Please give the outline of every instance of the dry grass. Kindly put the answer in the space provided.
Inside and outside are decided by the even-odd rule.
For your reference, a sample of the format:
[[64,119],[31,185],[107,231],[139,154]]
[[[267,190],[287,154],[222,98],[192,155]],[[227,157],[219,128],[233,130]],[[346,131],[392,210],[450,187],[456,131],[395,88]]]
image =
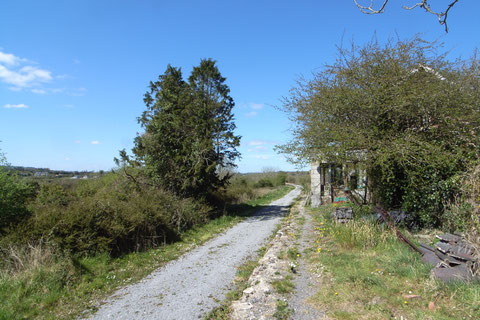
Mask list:
[[1,261],[0,264],[0,272],[6,273],[13,275],[39,268],[40,267],[53,264],[57,259],[58,254],[54,252],[51,245],[49,246],[42,241],[35,245],[31,244],[19,246],[11,245],[0,250]]
[[285,186],[247,204],[239,209],[246,210],[234,215],[227,215],[216,218],[203,225],[195,227],[181,233],[179,241],[142,252],[134,252],[114,258],[106,254],[100,254],[89,256],[76,257],[62,253],[58,248],[48,243],[40,242],[35,245],[19,246],[6,246],[0,247],[0,320],[23,319],[76,319],[83,310],[96,308],[96,302],[109,294],[116,288],[137,281],[153,270],[222,232],[242,220],[244,216],[255,211],[256,206],[263,205],[286,194],[292,188]]
[[429,266],[422,263],[419,255],[397,240],[394,234],[387,230],[383,230],[372,224],[362,221],[341,225],[330,222],[328,215],[334,208],[330,206],[325,206],[317,210],[311,210],[316,225],[315,246],[309,250],[308,258],[321,276],[322,284],[317,293],[311,298],[311,302],[324,309],[331,319],[386,319],[390,318],[417,319],[480,319],[480,283],[462,283],[444,284],[431,277]]

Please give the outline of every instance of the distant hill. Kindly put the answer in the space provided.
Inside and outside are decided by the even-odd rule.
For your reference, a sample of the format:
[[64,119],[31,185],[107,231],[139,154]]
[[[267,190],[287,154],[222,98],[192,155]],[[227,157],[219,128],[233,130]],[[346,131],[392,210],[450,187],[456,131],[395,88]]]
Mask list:
[[103,174],[103,170],[98,173],[93,171],[74,171],[54,170],[47,168],[24,167],[22,166],[10,166],[5,168],[10,171],[16,172],[18,175],[28,177],[39,177],[60,178],[67,177],[80,179],[81,178],[97,176],[99,174]]

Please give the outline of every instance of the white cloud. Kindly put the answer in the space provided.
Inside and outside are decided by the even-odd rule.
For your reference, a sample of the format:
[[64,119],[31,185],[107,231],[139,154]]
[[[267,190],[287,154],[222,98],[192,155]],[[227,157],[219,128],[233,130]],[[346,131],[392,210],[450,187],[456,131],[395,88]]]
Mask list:
[[263,160],[267,160],[271,158],[270,157],[269,155],[255,155],[254,158]]
[[41,94],[45,94],[46,92],[45,90],[41,89],[32,89],[31,91],[32,93]]
[[100,144],[100,142],[96,140],[92,141],[91,140],[91,144],[96,145]]
[[79,144],[82,142],[79,140],[75,140],[74,142],[75,144]]
[[26,66],[21,68],[17,70],[13,70],[9,69],[2,65],[0,65],[0,80],[5,83],[13,85],[18,88],[30,87],[38,85],[41,83],[50,81],[52,79],[51,72],[46,70],[31,66]]
[[251,140],[253,141],[249,141],[248,144],[250,146],[258,146],[267,144],[267,141],[259,140]]
[[72,92],[68,93],[72,96],[84,96],[86,94],[87,90],[86,88],[81,87],[76,89],[75,88]]
[[247,149],[247,152],[262,151],[267,151],[269,148],[266,146],[262,145],[258,145],[251,148]]
[[0,51],[0,63],[6,65],[16,65],[20,63],[21,61],[25,61],[25,59],[21,59],[12,54],[10,54],[4,53]]
[[49,90],[53,93],[60,93],[64,91],[66,89],[62,88],[53,88]]
[[252,109],[256,110],[260,110],[262,109],[264,105],[263,104],[255,103],[249,103],[249,105]]
[[12,108],[17,109],[28,108],[30,107],[24,104],[7,104],[2,107],[7,108]]
[[51,81],[53,79],[52,74],[50,71],[31,65],[27,59],[21,58],[9,53],[0,52],[0,82],[1,82],[14,86],[9,88],[14,91],[18,91],[24,88],[37,87],[44,83]]
[[249,117],[253,117],[257,115],[258,113],[256,111],[252,111],[250,112],[245,114],[245,116],[251,118]]

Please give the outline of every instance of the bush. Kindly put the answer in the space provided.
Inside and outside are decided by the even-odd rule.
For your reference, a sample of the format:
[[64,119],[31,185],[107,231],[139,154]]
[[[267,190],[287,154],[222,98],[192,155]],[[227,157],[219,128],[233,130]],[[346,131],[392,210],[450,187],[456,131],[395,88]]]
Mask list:
[[415,35],[413,39],[380,41],[374,40],[361,46],[340,47],[337,60],[315,73],[311,80],[301,79],[298,84],[284,100],[283,110],[287,112],[295,124],[292,141],[276,148],[288,155],[292,161],[301,163],[312,160],[320,160],[336,164],[360,163],[367,168],[370,190],[378,203],[389,209],[403,207],[420,226],[441,226],[446,204],[459,195],[459,187],[454,178],[465,172],[472,162],[478,161],[480,140],[480,110],[477,105],[480,98],[479,56],[476,52],[469,60],[448,60],[448,55],[440,53],[441,43],[429,43]]
[[275,177],[275,181],[274,182],[275,186],[278,186],[285,185],[285,184],[287,180],[287,173],[283,172],[278,172]]
[[32,188],[28,185],[13,175],[9,175],[5,170],[0,167],[0,235],[4,234],[8,228],[15,225],[28,216],[27,204],[32,195]]
[[255,189],[256,188],[273,187],[274,187],[274,184],[271,179],[267,178],[261,178],[259,181],[254,184]]
[[129,180],[126,176],[118,174],[110,174],[102,178],[82,183],[74,192],[69,193],[60,186],[52,185],[42,186],[32,209],[33,215],[31,219],[18,230],[28,231],[29,236],[35,239],[47,239],[56,243],[63,249],[83,254],[90,254],[100,252],[109,252],[115,254],[132,251],[137,251],[174,240],[180,232],[196,224],[205,222],[211,209],[207,205],[192,199],[181,199],[160,189],[144,185],[140,186]]
[[430,150],[426,148],[422,150],[414,150],[418,157],[414,162],[409,158],[413,155],[399,153],[394,156],[378,157],[369,171],[369,179],[373,182],[371,187],[375,197],[375,201],[380,203],[387,208],[401,208],[410,214],[409,220],[414,221],[418,227],[438,227],[443,225],[446,205],[454,200],[461,193],[458,175],[465,171],[465,162],[460,155],[452,156],[434,149]]
[[235,175],[231,179],[229,184],[224,190],[224,196],[222,197],[224,201],[229,203],[236,204],[248,201],[253,199],[257,197],[257,194],[254,189],[254,184],[251,179],[244,176]]

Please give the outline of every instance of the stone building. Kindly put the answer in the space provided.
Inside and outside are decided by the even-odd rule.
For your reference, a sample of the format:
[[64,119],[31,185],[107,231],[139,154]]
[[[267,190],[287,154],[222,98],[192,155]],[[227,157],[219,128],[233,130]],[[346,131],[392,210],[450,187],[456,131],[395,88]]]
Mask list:
[[338,164],[319,161],[312,161],[310,173],[311,179],[311,207],[317,207],[325,203],[340,202],[346,200],[346,195],[345,191],[349,191],[366,201],[367,197],[367,179],[365,171],[359,163],[355,164],[351,163],[343,164]]

